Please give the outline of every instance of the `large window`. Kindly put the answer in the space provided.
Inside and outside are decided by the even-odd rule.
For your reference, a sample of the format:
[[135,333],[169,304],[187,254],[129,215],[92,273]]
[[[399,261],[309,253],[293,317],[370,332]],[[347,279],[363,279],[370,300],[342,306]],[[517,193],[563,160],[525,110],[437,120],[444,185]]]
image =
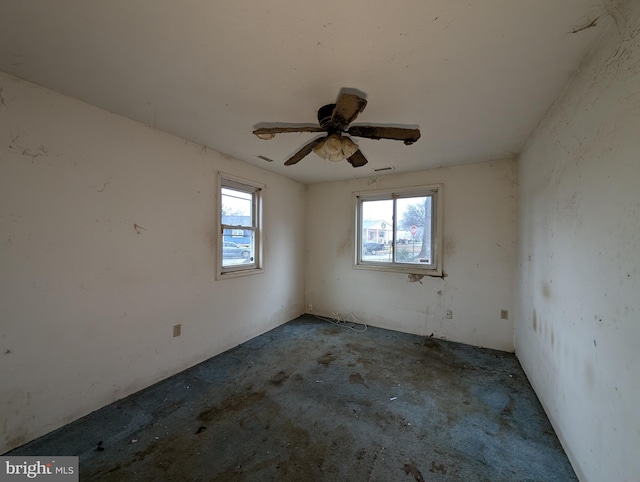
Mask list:
[[261,200],[262,186],[224,174],[220,174],[219,203],[220,208],[219,217],[220,224],[218,250],[220,277],[248,274],[261,272]]
[[442,184],[385,191],[371,191],[355,193],[357,232],[356,247],[356,267],[371,269],[395,271],[436,276],[442,276]]

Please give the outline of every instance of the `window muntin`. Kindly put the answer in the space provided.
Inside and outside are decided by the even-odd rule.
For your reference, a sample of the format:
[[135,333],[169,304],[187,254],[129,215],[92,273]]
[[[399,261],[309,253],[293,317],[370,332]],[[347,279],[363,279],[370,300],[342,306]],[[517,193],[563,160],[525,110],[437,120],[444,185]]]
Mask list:
[[260,220],[262,187],[258,185],[221,174],[219,194],[220,205],[219,218],[220,222],[218,255],[219,259],[219,275],[240,274],[247,274],[261,271]]
[[438,199],[442,197],[442,185],[433,185],[386,191],[374,191],[355,193],[357,227],[356,254],[355,267],[405,272],[438,276],[442,275],[440,250],[442,235],[442,209]]

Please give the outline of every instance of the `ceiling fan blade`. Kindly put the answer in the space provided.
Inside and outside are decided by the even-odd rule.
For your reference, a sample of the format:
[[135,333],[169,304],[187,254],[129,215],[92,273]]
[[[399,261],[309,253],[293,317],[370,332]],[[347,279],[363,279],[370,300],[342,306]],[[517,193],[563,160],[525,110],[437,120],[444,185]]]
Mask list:
[[420,133],[419,129],[400,128],[396,127],[370,126],[363,125],[361,126],[353,126],[348,129],[348,134],[358,137],[361,137],[373,139],[383,139],[402,140],[407,145],[413,144],[415,142],[420,138]]
[[269,139],[274,138],[275,134],[284,133],[309,132],[324,132],[324,129],[319,126],[305,125],[295,126],[270,127],[260,128],[253,131],[253,134],[262,139]]
[[354,168],[363,166],[368,163],[368,161],[359,149],[353,154],[353,155],[348,158],[348,161]]
[[331,119],[331,123],[336,129],[343,130],[352,122],[356,119],[359,114],[365,109],[367,102],[364,98],[354,94],[342,93],[337,100]]
[[297,163],[301,160],[313,150],[313,148],[326,138],[326,137],[320,137],[313,140],[308,143],[303,147],[284,163],[284,165],[289,166]]

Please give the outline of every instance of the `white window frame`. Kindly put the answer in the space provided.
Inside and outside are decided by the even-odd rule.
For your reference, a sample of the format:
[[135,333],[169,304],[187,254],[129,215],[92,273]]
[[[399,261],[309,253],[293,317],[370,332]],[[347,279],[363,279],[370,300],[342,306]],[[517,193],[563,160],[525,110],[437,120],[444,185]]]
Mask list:
[[[262,210],[264,185],[218,171],[217,194],[218,207],[217,212],[217,261],[218,265],[216,279],[223,279],[264,273],[263,262]],[[252,263],[228,266],[223,266],[223,253],[224,233],[225,229],[241,229],[245,231],[254,231],[254,259]],[[226,225],[222,223],[222,188],[229,188],[252,194],[252,222],[250,226],[244,226]]]
[[[372,270],[413,274],[421,274],[426,276],[443,277],[443,210],[444,188],[443,184],[426,185],[393,189],[354,192],[353,197],[355,217],[355,226],[356,238],[354,254],[354,268]],[[386,200],[393,200],[392,242],[391,246],[396,247],[396,237],[398,219],[395,199],[410,197],[424,197],[432,195],[432,214],[431,229],[432,257],[430,264],[426,265],[415,263],[386,262],[363,260],[362,255],[362,248],[365,241],[362,239],[363,227],[362,203],[367,201]]]

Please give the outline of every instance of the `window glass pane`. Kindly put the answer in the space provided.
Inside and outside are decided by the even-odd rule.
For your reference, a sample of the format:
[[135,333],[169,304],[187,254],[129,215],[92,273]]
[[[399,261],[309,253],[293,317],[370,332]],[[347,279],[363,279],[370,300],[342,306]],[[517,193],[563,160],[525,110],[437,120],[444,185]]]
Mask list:
[[233,234],[237,230],[225,229],[223,233],[222,262],[222,267],[251,264],[255,263],[255,239],[254,232],[250,230],[243,231],[244,235],[243,237],[234,236]]
[[385,262],[392,262],[392,251],[390,248],[393,237],[393,200],[380,200],[376,201],[362,201],[362,252],[362,260],[366,261]]
[[[253,264],[255,260],[255,238],[253,229],[232,228],[223,230],[222,263],[223,268],[238,265]],[[222,187],[221,192],[222,225],[245,226],[249,228],[253,227],[253,193]]]
[[[221,206],[223,218],[223,224],[239,224],[251,226],[251,221],[253,201],[253,193],[248,192],[244,192],[223,187],[221,190]],[[224,222],[224,216],[233,217],[243,217],[248,218],[248,222]]]
[[430,264],[432,259],[432,197],[427,195],[422,197],[400,198],[395,202],[399,221],[396,227],[396,249],[395,258],[397,263],[411,263]]
[[443,188],[441,184],[401,188],[396,191],[385,190],[354,193],[357,207],[356,217],[358,222],[357,237],[359,244],[354,267],[374,270],[421,274],[432,276],[442,276],[440,248],[442,241],[442,205],[438,200]]
[[263,187],[250,181],[245,182],[240,179],[227,178],[220,172],[219,211],[221,225],[219,233],[218,253],[217,254],[219,262],[216,278],[220,279],[229,278],[263,272],[261,256],[261,221],[260,217]]

